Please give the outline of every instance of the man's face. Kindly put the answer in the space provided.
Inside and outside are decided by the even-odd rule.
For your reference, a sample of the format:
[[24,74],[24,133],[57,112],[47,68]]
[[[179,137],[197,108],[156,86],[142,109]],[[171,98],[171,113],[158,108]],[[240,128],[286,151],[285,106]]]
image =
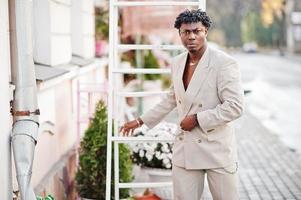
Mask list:
[[192,53],[199,51],[204,45],[205,44],[208,31],[206,27],[200,22],[196,23],[184,24],[182,24],[179,30],[179,32],[181,39],[182,43],[189,52]]

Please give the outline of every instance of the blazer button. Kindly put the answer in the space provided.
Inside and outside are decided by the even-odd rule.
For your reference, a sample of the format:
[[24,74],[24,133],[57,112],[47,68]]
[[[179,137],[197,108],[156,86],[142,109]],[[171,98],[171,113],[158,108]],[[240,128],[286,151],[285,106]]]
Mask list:
[[200,139],[198,139],[198,143],[202,143],[202,140]]
[[179,100],[178,103],[181,104],[181,100]]
[[182,141],[183,139],[183,137],[179,137],[179,140]]
[[201,108],[202,106],[201,102],[198,106]]

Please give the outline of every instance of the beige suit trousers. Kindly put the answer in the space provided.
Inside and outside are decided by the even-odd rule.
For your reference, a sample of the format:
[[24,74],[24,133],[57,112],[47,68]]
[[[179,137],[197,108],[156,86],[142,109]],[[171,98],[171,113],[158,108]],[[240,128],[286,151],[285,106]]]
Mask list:
[[174,196],[174,200],[200,200],[203,192],[205,175],[207,172],[207,179],[210,191],[214,200],[238,200],[238,182],[237,167],[237,163],[232,165],[224,168],[192,170],[187,170],[184,168],[173,165],[172,173],[173,185]]

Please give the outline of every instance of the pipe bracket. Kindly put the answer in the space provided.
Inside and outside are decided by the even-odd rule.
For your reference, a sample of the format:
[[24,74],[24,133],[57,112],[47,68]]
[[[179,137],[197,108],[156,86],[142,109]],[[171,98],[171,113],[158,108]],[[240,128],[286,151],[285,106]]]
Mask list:
[[14,112],[14,116],[25,116],[36,115],[40,115],[40,110],[38,109],[34,110],[36,111],[30,112],[29,110],[25,111],[16,111]]

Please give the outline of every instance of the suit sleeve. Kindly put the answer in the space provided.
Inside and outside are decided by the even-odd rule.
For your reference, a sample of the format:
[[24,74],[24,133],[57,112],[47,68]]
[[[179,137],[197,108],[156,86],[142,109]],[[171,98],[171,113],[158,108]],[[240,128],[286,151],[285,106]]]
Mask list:
[[219,104],[213,109],[202,111],[197,113],[197,119],[200,126],[203,131],[206,132],[211,129],[213,129],[221,125],[223,125],[234,120],[238,118],[242,115],[244,107],[244,96],[241,81],[241,76],[239,67],[236,62],[232,61],[224,65],[219,71],[217,77],[217,86],[218,96],[222,104]]
[[176,101],[174,89],[173,85],[171,85],[171,86],[168,93],[165,95],[163,97],[160,102],[147,112],[141,116],[140,117],[144,123],[147,127],[152,128],[158,124],[166,115],[176,107]]

